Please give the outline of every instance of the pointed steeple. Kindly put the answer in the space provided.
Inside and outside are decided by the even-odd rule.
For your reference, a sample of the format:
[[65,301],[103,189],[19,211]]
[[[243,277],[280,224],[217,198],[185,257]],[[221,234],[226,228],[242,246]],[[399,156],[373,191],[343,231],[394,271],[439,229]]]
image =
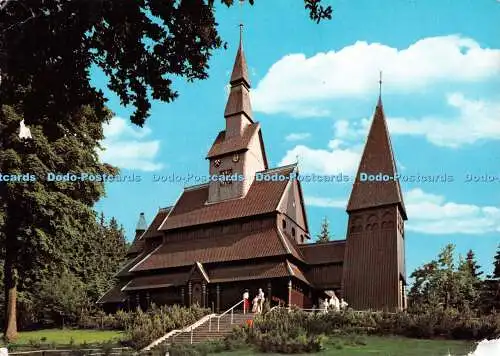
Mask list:
[[[372,122],[362,156],[347,208],[347,212],[363,209],[392,204],[399,204],[403,215],[406,219],[406,213],[400,186],[399,181],[394,179],[397,175],[397,171],[389,133],[380,94]],[[384,175],[390,179],[386,181],[381,180]],[[370,181],[370,176],[378,180]]]
[[147,224],[145,218],[145,214],[142,212],[141,211],[139,218],[136,228],[136,230],[140,230],[145,231],[147,228]]
[[242,114],[246,116],[246,118],[252,122],[252,112],[249,93],[250,83],[245,55],[244,55],[242,39],[242,29],[243,25],[240,25],[240,38],[239,47],[236,56],[230,81],[231,88],[224,115],[227,118],[236,115]]
[[142,212],[141,212],[139,217],[138,222],[136,226],[136,231],[135,240],[139,238],[146,230],[148,228],[147,223],[145,218],[145,214]]
[[240,82],[250,89],[250,83],[248,73],[247,64],[243,49],[243,26],[244,25],[240,24],[240,35],[239,46],[235,60],[232,73],[230,80],[230,83],[232,86],[240,84]]

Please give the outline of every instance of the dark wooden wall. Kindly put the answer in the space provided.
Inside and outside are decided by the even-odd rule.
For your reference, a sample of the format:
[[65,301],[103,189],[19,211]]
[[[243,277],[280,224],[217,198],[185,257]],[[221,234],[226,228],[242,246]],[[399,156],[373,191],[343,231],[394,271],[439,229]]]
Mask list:
[[343,295],[350,307],[357,309],[398,310],[402,308],[402,297],[400,291],[400,278],[401,274],[400,267],[404,258],[403,252],[398,241],[398,209],[396,205],[389,207],[368,209],[361,211],[352,212],[349,217],[348,233],[344,263],[343,288]]

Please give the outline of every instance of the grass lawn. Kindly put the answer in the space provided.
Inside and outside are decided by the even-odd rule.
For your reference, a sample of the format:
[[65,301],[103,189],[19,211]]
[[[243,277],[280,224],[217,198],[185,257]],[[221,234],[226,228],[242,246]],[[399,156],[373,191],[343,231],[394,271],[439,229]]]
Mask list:
[[[325,350],[316,354],[308,354],[309,356],[313,355],[330,356],[359,356],[364,355],[377,356],[447,356],[450,354],[454,356],[464,356],[474,349],[475,345],[471,342],[467,342],[443,340],[423,340],[398,337],[378,337],[371,336],[360,338],[366,342],[366,345],[353,345],[351,341],[340,337],[331,341],[325,345]],[[249,349],[215,354],[221,356],[240,356],[255,355],[278,356],[278,354],[262,354]]]
[[[17,340],[13,345],[24,345],[29,346],[34,342],[46,345],[54,343],[57,345],[68,345],[72,343],[72,339],[75,345],[84,344],[93,344],[111,342],[118,342],[123,336],[123,332],[118,331],[96,330],[64,329],[45,329],[36,331],[20,332]],[[0,344],[5,345],[1,341]]]

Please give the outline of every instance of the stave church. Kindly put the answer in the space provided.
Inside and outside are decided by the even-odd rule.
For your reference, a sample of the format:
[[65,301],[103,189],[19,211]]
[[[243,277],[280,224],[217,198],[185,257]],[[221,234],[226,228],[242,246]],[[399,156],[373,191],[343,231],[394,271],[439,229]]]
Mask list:
[[139,216],[135,237],[127,255],[127,261],[117,273],[118,283],[97,301],[107,311],[140,307],[144,310],[150,305],[178,304],[187,306],[195,304],[220,312],[226,310],[240,301],[245,290],[249,290],[252,298],[261,287],[269,304],[310,308],[333,291],[355,310],[366,309],[396,311],[406,308],[405,293],[406,280],[404,223],[407,218],[399,181],[360,182],[360,172],[396,176],[396,165],[381,98],[378,99],[358,170],[346,209],[348,220],[345,239],[322,243],[312,243],[300,181],[296,179],[269,181],[255,179],[257,174],[276,174],[287,177],[298,174],[298,164],[269,168],[261,126],[252,113],[248,70],[240,34],[240,42],[230,80],[230,91],[224,113],[225,127],[217,135],[205,158],[208,164],[209,175],[242,175],[245,179],[236,181],[222,180],[186,187],[173,205],[159,210],[151,223],[147,224],[143,212]]

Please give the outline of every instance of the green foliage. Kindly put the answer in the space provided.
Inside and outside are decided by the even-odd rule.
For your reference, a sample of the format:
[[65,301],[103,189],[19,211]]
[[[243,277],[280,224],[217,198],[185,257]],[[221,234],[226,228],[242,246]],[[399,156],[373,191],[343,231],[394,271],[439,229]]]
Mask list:
[[[396,335],[415,338],[432,338],[437,337],[451,339],[464,339],[471,340],[492,339],[500,337],[500,314],[494,314],[480,318],[457,310],[440,308],[412,314],[405,312],[392,313],[376,312],[357,312],[351,311],[320,313],[308,313],[301,311],[275,310],[267,315],[256,317],[254,327],[247,330],[247,341],[252,344],[261,345],[274,345],[280,340],[303,340],[304,334],[310,342],[313,336],[324,335],[334,337],[340,334],[351,335],[373,334],[380,335]],[[364,339],[360,338],[351,341],[349,336],[347,344],[362,344]],[[276,346],[268,346],[272,349]],[[270,336],[266,338],[261,335]]]
[[463,311],[467,311],[476,309],[479,303],[480,291],[480,281],[479,277],[480,273],[472,251],[469,252],[466,260],[460,259],[458,267],[454,262],[454,245],[449,244],[440,253],[437,260],[433,261],[414,271],[411,276],[415,281],[409,292],[410,309],[417,311],[426,309],[451,308]]
[[[103,93],[95,89],[90,82],[90,69],[95,64],[109,79],[109,87],[120,99],[122,106],[132,104],[135,109],[131,121],[142,126],[149,113],[151,99],[170,102],[179,96],[172,86],[173,77],[181,77],[190,81],[207,78],[208,63],[213,51],[224,45],[217,31],[214,0],[176,1],[163,1],[151,0],[130,2],[125,6],[122,0],[100,1],[70,1],[56,0],[48,2],[43,0],[23,1],[7,0],[0,8],[0,31],[2,47],[0,58],[3,90],[0,96],[10,103],[19,103],[28,125],[40,124],[46,118],[65,117],[76,105],[89,105],[99,112],[104,110]],[[331,18],[332,7],[321,5],[321,0],[304,0],[305,6],[314,22]],[[233,0],[222,0],[228,6],[233,5]]]
[[72,324],[76,321],[80,312],[88,303],[86,292],[86,287],[78,277],[66,271],[61,272],[39,282],[35,287],[38,292],[38,296],[36,300],[37,308],[43,316],[44,321],[60,322],[62,327],[65,323]]
[[321,230],[318,236],[316,237],[318,238],[317,242],[323,243],[331,240],[331,237],[329,229],[329,223],[326,217],[322,220]]
[[499,245],[494,258],[494,267],[492,279],[500,279],[500,243]]
[[241,349],[248,345],[248,337],[250,329],[246,326],[244,327],[238,327],[234,328],[232,333],[226,336],[223,340],[224,350],[228,350],[228,351]]
[[210,340],[197,344],[189,345],[183,344],[174,344],[161,350],[157,350],[160,352],[157,354],[164,354],[168,351],[170,356],[205,356],[210,355],[215,353],[219,353],[226,350],[225,345],[220,341],[214,340]]

